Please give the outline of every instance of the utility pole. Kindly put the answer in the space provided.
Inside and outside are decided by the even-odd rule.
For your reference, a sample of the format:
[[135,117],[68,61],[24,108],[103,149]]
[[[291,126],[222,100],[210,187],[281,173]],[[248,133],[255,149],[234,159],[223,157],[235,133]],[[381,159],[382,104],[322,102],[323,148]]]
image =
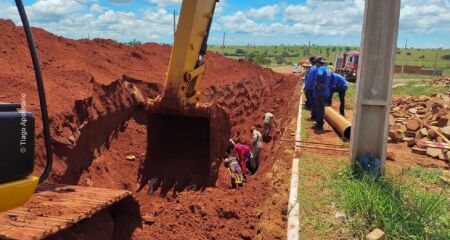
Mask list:
[[360,65],[357,76],[358,76],[356,90],[357,99],[354,105],[351,140],[351,153],[350,160],[353,166],[355,166],[358,158],[370,153],[377,157],[381,160],[381,174],[383,174],[386,156],[390,110],[391,108],[393,77],[394,75],[394,61],[396,53],[398,32],[400,13],[400,0],[365,0],[365,11],[363,29],[362,33]]
[[311,42],[311,38],[309,38],[308,47],[307,52],[307,56],[310,57],[311,56],[310,52]]
[[222,51],[222,55],[224,55],[225,47],[225,40],[226,34],[227,33],[223,32],[223,36]]
[[436,75],[437,70],[437,66],[438,54],[438,49],[437,47],[436,51],[434,64],[433,71],[433,75]]
[[[402,65],[402,70],[401,75],[403,79],[404,72],[405,63],[406,62],[407,62],[407,56],[408,58],[407,53],[407,51],[408,39],[406,39],[405,46],[405,51],[406,57],[405,62],[404,61]],[[407,63],[405,64],[407,65]]]
[[173,10],[173,38],[175,40],[173,40],[175,44],[176,25],[176,10]]

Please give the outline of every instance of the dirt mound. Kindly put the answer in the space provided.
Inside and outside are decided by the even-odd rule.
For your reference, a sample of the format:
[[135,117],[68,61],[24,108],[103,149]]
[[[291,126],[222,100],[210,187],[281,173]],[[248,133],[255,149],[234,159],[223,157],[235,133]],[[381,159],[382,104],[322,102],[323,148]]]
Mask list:
[[[139,171],[146,157],[147,145],[147,128],[140,118],[134,114],[133,104],[134,98],[129,86],[139,87],[145,97],[153,98],[162,92],[164,76],[169,60],[170,46],[150,43],[142,45],[130,46],[105,39],[83,40],[72,40],[57,36],[40,29],[33,29],[42,66],[50,114],[55,163],[50,182],[133,190],[139,180]],[[251,235],[257,235],[258,207],[269,194],[270,182],[264,175],[271,167],[274,161],[269,155],[273,147],[271,143],[265,145],[261,155],[262,165],[259,172],[241,192],[228,189],[229,180],[225,169],[221,168],[216,187],[202,192],[186,192],[162,199],[157,196],[148,197],[145,189],[137,195],[143,213],[155,217],[155,224],[146,225],[135,234],[135,239],[147,239],[151,236],[160,239],[174,238],[181,239],[196,239],[208,237],[238,239],[243,234],[235,229],[247,229]],[[283,126],[288,117],[288,106],[298,83],[295,77],[280,74],[246,62],[232,60],[209,52],[206,57],[207,69],[201,84],[202,102],[214,101],[222,105],[230,116],[233,138],[249,142],[251,125],[262,123],[262,114],[272,107]],[[16,26],[10,21],[0,20],[0,79],[3,83],[0,89],[0,102],[19,102],[22,94],[26,94],[29,108],[40,119],[38,100],[31,61],[22,28]],[[38,173],[43,169],[44,153],[40,121],[36,121],[37,137],[36,159]]]

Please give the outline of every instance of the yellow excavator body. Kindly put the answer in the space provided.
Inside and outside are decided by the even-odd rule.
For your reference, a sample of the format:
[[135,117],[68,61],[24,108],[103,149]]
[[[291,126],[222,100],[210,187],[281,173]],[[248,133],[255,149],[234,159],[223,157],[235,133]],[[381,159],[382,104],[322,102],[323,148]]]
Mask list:
[[0,212],[12,209],[24,205],[30,199],[35,191],[39,181],[38,177],[30,176],[26,178],[16,181],[0,184]]

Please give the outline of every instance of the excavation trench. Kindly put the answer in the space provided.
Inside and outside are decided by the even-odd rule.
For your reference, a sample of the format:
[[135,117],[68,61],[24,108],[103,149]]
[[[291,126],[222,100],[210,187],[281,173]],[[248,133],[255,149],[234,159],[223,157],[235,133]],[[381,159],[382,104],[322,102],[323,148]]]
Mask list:
[[[193,116],[209,120],[209,127],[185,124],[183,129],[200,128],[192,137],[178,144],[182,148],[176,150],[172,143],[165,149],[157,149],[153,151],[178,151],[178,156],[187,155],[170,162],[167,158],[160,158],[154,163],[148,148],[159,146],[158,141],[168,141],[157,137],[148,138],[154,128],[148,122],[148,116],[137,114],[133,104],[133,96],[127,87],[129,83],[138,87],[146,98],[153,99],[162,93],[165,75],[170,57],[170,45],[150,44],[131,46],[104,39],[86,40],[72,40],[50,34],[41,29],[32,29],[39,47],[45,80],[55,159],[50,183],[73,184],[110,189],[132,190],[137,198],[142,217],[147,217],[142,227],[134,229],[131,237],[125,236],[119,239],[228,239],[257,238],[260,233],[273,234],[266,239],[276,239],[273,229],[284,229],[284,227],[270,228],[266,231],[257,224],[268,214],[267,221],[273,225],[274,219],[278,219],[278,224],[283,225],[280,212],[272,210],[286,205],[280,199],[274,208],[273,201],[265,202],[273,189],[280,189],[268,180],[273,163],[273,142],[264,145],[261,154],[261,165],[259,171],[241,191],[229,190],[229,175],[217,156],[223,153],[219,140],[228,138],[226,132],[213,130],[211,115]],[[282,75],[248,62],[229,59],[209,51],[205,58],[207,65],[200,88],[203,102],[215,102],[225,108],[230,120],[231,138],[250,144],[251,138],[249,130],[252,125],[262,124],[262,115],[272,108],[282,127],[287,119],[289,101],[298,84],[298,77]],[[33,86],[34,78],[33,72],[27,65],[29,55],[16,53],[29,51],[25,41],[15,41],[23,37],[23,29],[14,25],[12,21],[2,21],[0,23],[0,48],[4,57],[1,65],[0,78],[4,84],[0,90],[0,100],[6,102],[16,102],[21,92],[27,94],[28,105],[39,119],[38,96]],[[218,186],[206,188],[202,191],[183,191],[173,198],[169,193],[164,199],[155,194],[147,196],[148,185],[140,192],[134,192],[141,175],[141,168],[145,163],[175,170],[170,176],[186,173],[196,176],[205,176],[198,186]],[[196,144],[208,145],[208,141],[215,146],[207,148],[210,155],[196,158],[190,165],[199,169],[185,169],[185,158],[191,157],[191,151],[186,155],[187,148],[198,148]],[[42,172],[45,164],[45,149],[42,143],[42,127],[37,120],[36,173]],[[212,171],[206,175],[205,168],[220,169],[219,173]],[[176,129],[169,124],[161,123],[171,129],[164,133],[170,133]],[[125,74],[142,80],[120,78]],[[200,131],[204,137],[210,136],[206,141],[197,136]],[[60,208],[61,214],[68,213],[68,208]],[[259,212],[263,203],[268,211]],[[283,235],[276,234],[282,240]]]
[[[60,132],[54,145],[58,163],[68,165],[62,170],[54,172],[56,182],[108,188],[116,188],[135,191],[137,182],[142,188],[136,194],[142,216],[148,215],[157,222],[144,225],[144,230],[132,230],[136,239],[147,239],[147,234],[141,235],[142,231],[151,231],[154,238],[163,237],[170,232],[165,223],[175,224],[179,208],[183,205],[183,213],[187,216],[176,228],[183,232],[189,227],[191,218],[197,219],[205,217],[211,217],[215,220],[213,226],[220,226],[221,211],[236,212],[240,222],[250,219],[254,223],[258,222],[253,211],[234,207],[235,202],[251,202],[257,206],[269,194],[264,187],[259,186],[261,180],[256,179],[269,171],[272,163],[268,155],[271,144],[266,145],[262,155],[263,161],[261,170],[248,188],[257,189],[257,200],[251,193],[230,197],[228,174],[221,165],[232,127],[234,137],[248,142],[250,138],[248,122],[257,122],[259,117],[250,118],[248,114],[257,109],[264,110],[267,101],[272,101],[283,117],[287,116],[287,110],[279,107],[288,104],[284,99],[267,96],[268,91],[249,82],[219,86],[205,90],[208,101],[221,103],[225,109],[214,103],[205,103],[175,111],[171,110],[157,103],[153,107],[141,108],[136,106],[136,95],[132,90],[138,87],[144,98],[155,99],[163,91],[159,84],[149,84],[128,77],[105,85],[94,83],[92,96],[83,100],[77,100],[72,114],[67,114],[53,122],[54,132]],[[194,238],[204,234],[210,235],[224,236],[221,229],[202,228],[189,235]],[[174,198],[181,202],[175,205],[169,200]],[[283,83],[280,79],[280,83],[294,85],[295,81]],[[126,159],[130,156],[135,156],[132,161]],[[67,136],[73,136],[69,142]],[[216,93],[210,96],[211,90]],[[155,231],[164,228],[163,232]],[[167,208],[167,212],[160,209]]]

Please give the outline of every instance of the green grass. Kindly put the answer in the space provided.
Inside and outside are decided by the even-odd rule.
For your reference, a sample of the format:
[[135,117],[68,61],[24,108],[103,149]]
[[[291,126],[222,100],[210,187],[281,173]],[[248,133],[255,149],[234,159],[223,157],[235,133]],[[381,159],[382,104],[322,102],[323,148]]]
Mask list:
[[447,183],[445,182],[440,178],[442,174],[442,170],[438,169],[428,169],[421,167],[413,167],[407,171],[410,176],[417,180],[421,183],[434,184],[443,187],[445,187]]
[[435,86],[428,85],[426,82],[422,81],[411,80],[406,83],[406,84],[402,86],[396,87],[393,90],[393,95],[396,96],[419,96],[424,95],[428,96],[434,93],[438,93],[445,94],[449,92],[450,88],[449,87]]
[[[287,46],[283,45],[277,46],[274,45],[270,46],[254,46],[250,45],[246,46],[229,45],[224,48],[224,54],[229,56],[233,58],[246,58],[247,53],[266,54],[271,61],[270,67],[277,66],[275,56],[283,55],[283,54],[287,57],[284,57],[285,61],[282,65],[291,65],[296,64],[302,59],[306,59],[310,55],[322,56],[329,60],[330,62],[334,62],[336,54],[350,50],[356,50],[358,47],[336,46],[312,46],[309,48],[306,46]],[[221,45],[209,45],[209,50],[220,53],[223,51]],[[246,53],[242,55],[237,55],[236,52],[239,49],[243,50]]]
[[[348,223],[356,237],[363,238],[372,228],[381,228],[386,234],[388,239],[450,239],[450,207],[449,194],[448,189],[437,193],[435,192],[422,190],[417,185],[413,185],[401,180],[401,177],[392,177],[381,178],[377,180],[367,176],[360,179],[355,178],[349,169],[347,168],[335,176],[333,184],[337,194],[339,205],[348,215]],[[413,173],[412,178],[418,178]],[[418,179],[424,176],[419,175]]]
[[300,163],[300,181],[299,192],[300,212],[301,234],[302,239],[308,240],[331,239],[338,239],[335,237],[339,235],[339,239],[351,239],[352,234],[350,230],[347,226],[344,221],[335,217],[336,208],[334,203],[336,202],[335,191],[330,183],[335,173],[344,166],[346,162],[346,158],[340,158],[326,157],[315,154],[308,153],[301,156]]
[[[264,54],[270,60],[270,64],[264,64],[265,67],[273,67],[297,64],[301,59],[307,59],[309,55],[319,55],[325,57],[328,61],[333,63],[337,54],[350,50],[356,50],[359,48],[355,46],[350,47],[344,46],[312,46],[308,48],[307,46],[287,46],[283,45],[277,46],[254,46],[250,45],[244,46],[231,45],[227,46],[223,50],[221,45],[212,45],[208,47],[212,51],[220,53],[224,52],[225,55],[235,59],[246,58],[249,53],[258,54]],[[435,63],[436,55],[436,51],[438,51],[438,56],[436,64],[437,68],[445,70],[443,75],[450,76],[450,61],[440,58],[445,55],[450,55],[450,49],[398,49],[396,56],[396,65],[414,65],[426,68],[433,68]],[[420,79],[424,78],[428,78],[427,75],[416,76],[412,75],[406,78],[416,78]],[[277,64],[277,56],[279,59],[279,56],[283,56],[284,62],[280,64]],[[236,51],[241,52],[243,51],[243,54],[236,54]]]
[[406,73],[402,75],[401,73],[395,73],[394,76],[394,83],[396,79],[428,79],[432,79],[436,77],[438,76],[433,75],[415,74],[406,74]]
[[301,135],[301,139],[304,141],[308,139],[309,137],[309,133],[308,128],[309,130],[312,126],[312,122],[307,119],[310,118],[310,111],[305,109],[302,109],[302,124]]
[[[377,180],[367,176],[356,178],[349,169],[347,157],[335,157],[325,156],[315,153],[304,153],[300,159],[300,186],[299,191],[301,232],[302,239],[362,239],[375,228],[380,228],[386,233],[386,239],[450,239],[450,190],[450,186],[440,179],[443,170],[415,167],[406,169],[394,168],[387,168],[386,176]],[[339,219],[334,215],[338,211],[342,211],[346,215],[344,219]]]

